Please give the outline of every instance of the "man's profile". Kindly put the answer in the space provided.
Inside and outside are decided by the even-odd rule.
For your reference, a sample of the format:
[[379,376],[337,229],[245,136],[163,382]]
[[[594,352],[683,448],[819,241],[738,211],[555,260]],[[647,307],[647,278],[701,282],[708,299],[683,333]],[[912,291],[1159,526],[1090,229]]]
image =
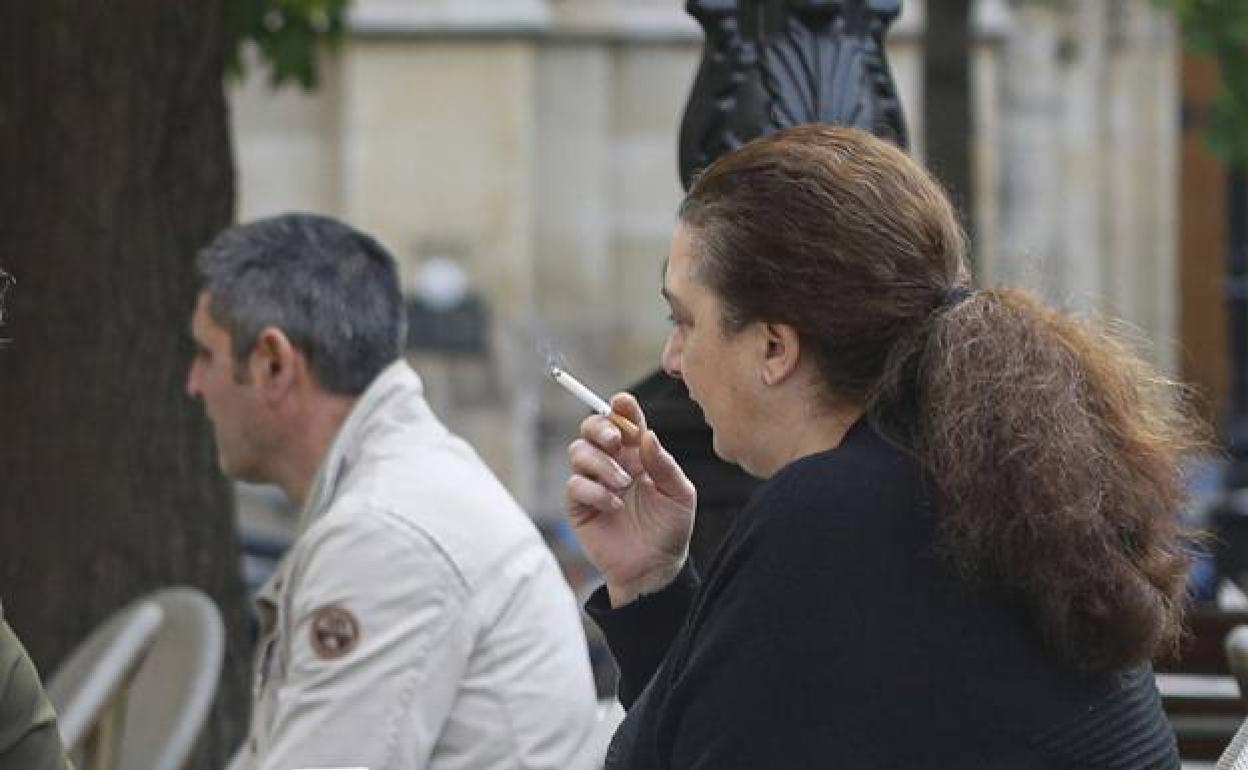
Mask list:
[[394,260],[375,240],[329,218],[297,213],[229,228],[198,256],[200,290],[191,323],[197,351],[187,377],[187,393],[202,402],[215,434],[220,467],[232,478],[278,484],[302,509],[297,539],[257,598],[261,624],[250,735],[231,766],[237,770],[286,770],[299,767],[367,766],[370,770],[532,768],[574,768],[595,720],[594,696],[584,638],[574,597],[532,523],[470,447],[447,430],[429,409],[418,376],[401,358],[405,319]]

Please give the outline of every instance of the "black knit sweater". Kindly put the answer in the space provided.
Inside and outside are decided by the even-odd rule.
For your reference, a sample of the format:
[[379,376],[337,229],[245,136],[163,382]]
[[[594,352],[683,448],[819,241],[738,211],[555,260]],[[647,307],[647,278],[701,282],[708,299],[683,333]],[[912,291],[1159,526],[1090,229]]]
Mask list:
[[612,611],[603,589],[593,595],[586,608],[603,629],[621,670],[620,698],[629,711],[608,753],[607,770],[769,770],[775,768],[885,768],[1146,770],[1179,768],[1173,733],[1164,717],[1150,667],[1086,677],[1064,667],[1044,648],[1028,616],[1015,604],[964,584],[935,554],[932,507],[915,461],[883,440],[863,419],[851,430],[839,448],[795,461],[762,486],[734,524],[701,581],[690,566],[665,590]]

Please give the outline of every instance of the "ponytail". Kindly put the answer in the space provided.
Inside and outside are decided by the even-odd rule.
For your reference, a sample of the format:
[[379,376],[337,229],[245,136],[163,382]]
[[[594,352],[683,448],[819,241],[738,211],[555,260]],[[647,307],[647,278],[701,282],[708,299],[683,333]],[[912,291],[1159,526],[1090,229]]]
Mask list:
[[934,312],[916,332],[894,346],[869,404],[885,432],[903,431],[929,478],[939,512],[938,539],[945,556],[962,575],[1024,602],[1049,647],[1069,666],[1090,671],[1121,668],[1149,660],[1174,644],[1180,636],[1187,558],[1177,517],[1184,498],[1180,454],[1199,443],[1194,421],[1187,416],[1180,388],[1161,377],[1112,334],[1047,307],[1022,290],[983,290]]

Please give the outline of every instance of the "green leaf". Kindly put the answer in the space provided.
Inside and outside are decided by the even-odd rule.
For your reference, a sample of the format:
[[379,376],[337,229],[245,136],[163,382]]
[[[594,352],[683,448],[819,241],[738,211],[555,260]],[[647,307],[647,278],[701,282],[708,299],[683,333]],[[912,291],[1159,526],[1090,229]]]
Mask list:
[[1218,94],[1212,107],[1206,138],[1212,152],[1228,164],[1248,167],[1248,0],[1155,0],[1156,5],[1173,9],[1180,24],[1185,45],[1190,51],[1209,55],[1218,63],[1221,81]]
[[254,44],[261,55],[262,64],[268,68],[270,84],[275,88],[293,80],[306,89],[315,88],[318,82],[318,53],[325,47],[335,47],[340,43],[345,31],[345,16],[350,0],[225,0],[225,31],[227,36],[226,59],[227,70],[232,76],[242,78],[245,69],[242,51],[248,44]]

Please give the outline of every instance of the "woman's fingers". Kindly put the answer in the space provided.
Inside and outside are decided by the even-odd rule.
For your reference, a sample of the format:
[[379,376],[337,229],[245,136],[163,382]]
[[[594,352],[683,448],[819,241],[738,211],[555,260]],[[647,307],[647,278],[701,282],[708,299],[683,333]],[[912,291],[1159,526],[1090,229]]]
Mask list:
[[582,522],[591,519],[595,511],[617,511],[625,507],[620,494],[632,484],[633,479],[615,459],[603,449],[603,445],[613,445],[619,452],[621,439],[618,429],[607,420],[599,416],[586,419],[582,426],[582,435],[590,438],[578,438],[570,444],[568,449],[569,461],[573,474],[567,481],[566,490],[569,511],[574,518]]
[[574,474],[588,478],[613,489],[621,491],[631,485],[633,479],[613,457],[582,437],[570,443],[568,451],[569,462]]
[[622,446],[622,434],[620,429],[607,418],[595,414],[587,417],[582,421],[580,428],[580,435],[582,439],[591,442],[604,450],[613,454],[619,451]]
[[572,473],[566,484],[567,511],[589,559],[604,575],[613,606],[618,606],[668,583],[686,557],[697,493],[674,459],[646,427],[646,420],[636,399],[628,394],[617,394],[611,398],[612,416],[629,420],[640,430],[634,431],[598,414],[583,420],[579,437],[567,447]]
[[623,437],[629,445],[636,446],[647,431],[647,422],[639,403],[631,393],[622,392],[611,396],[610,403],[612,412],[629,420],[638,430],[630,435]]
[[691,508],[696,507],[696,490],[673,456],[661,444],[653,431],[648,431],[643,435],[639,453],[640,463],[659,492],[675,501],[688,504]]
[[569,512],[575,523],[579,523],[592,519],[597,512],[621,510],[624,506],[623,500],[615,493],[592,479],[574,474],[566,482],[566,492]]

